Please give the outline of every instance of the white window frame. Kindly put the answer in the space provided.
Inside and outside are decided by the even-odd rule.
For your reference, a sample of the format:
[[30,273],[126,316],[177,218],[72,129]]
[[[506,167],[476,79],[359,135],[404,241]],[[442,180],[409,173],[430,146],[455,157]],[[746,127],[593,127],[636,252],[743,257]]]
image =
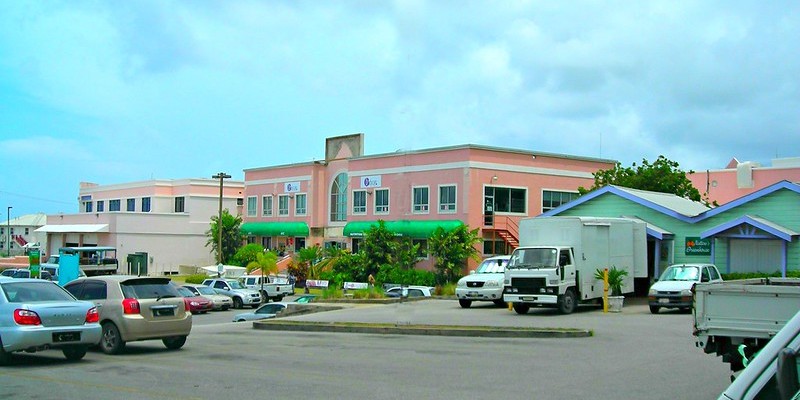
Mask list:
[[[353,190],[352,195],[352,200],[353,208],[351,211],[353,215],[367,215],[368,202],[367,198],[368,194],[367,190]],[[357,194],[363,195],[363,204],[358,210],[357,208],[356,197]]]
[[576,194],[580,195],[578,191],[570,190],[556,189],[552,189],[542,188],[540,196],[541,201],[540,202],[540,212],[543,213],[550,210],[557,208],[566,203],[562,203],[558,206],[545,209],[544,202],[545,201],[544,196],[544,192],[550,192],[562,194]]
[[258,200],[257,196],[247,196],[247,203],[246,212],[248,217],[254,217],[257,215],[258,205]]
[[[430,214],[430,187],[427,185],[420,185],[418,186],[412,186],[411,193],[411,198],[412,214]],[[419,204],[419,205],[415,203],[415,191],[418,189],[426,189],[427,193],[426,202],[425,204]]]
[[[112,199],[108,201],[108,211],[111,212],[120,212],[121,210],[121,199]],[[114,209],[114,205],[116,205],[116,209]]]
[[[373,211],[375,215],[388,215],[390,212],[390,202],[391,196],[389,188],[376,188],[373,192]],[[378,207],[385,207],[377,205],[377,197],[378,199],[377,193],[380,191],[385,191],[387,195],[386,200],[387,198],[386,210],[379,210]]]
[[[305,216],[307,215],[308,203],[308,197],[306,193],[296,193],[294,194],[295,202],[295,206],[294,208],[296,217],[297,216]],[[304,207],[300,210],[299,205],[298,199],[302,197],[303,199]]]
[[[152,198],[150,197],[142,197],[141,200],[141,212],[151,212],[152,208]],[[147,207],[145,207],[145,199],[147,199]]]
[[[127,199],[126,200],[126,212],[135,212],[136,210],[136,199],[134,198],[129,198]],[[134,207],[129,207],[132,205]]]
[[262,217],[272,217],[273,215],[273,196],[271,195],[265,195],[263,196],[262,197]]
[[[281,194],[279,195],[278,196],[278,216],[281,217],[289,216],[291,207],[289,194]],[[281,202],[284,198],[286,201],[286,209],[282,208],[282,206]]]
[[[437,193],[438,199],[437,209],[439,214],[453,214],[457,213],[457,204],[458,192],[456,184],[443,184],[437,186]],[[443,205],[441,195],[441,188],[453,188],[453,203],[443,203],[446,204],[452,204],[452,209],[443,210],[442,207]]]

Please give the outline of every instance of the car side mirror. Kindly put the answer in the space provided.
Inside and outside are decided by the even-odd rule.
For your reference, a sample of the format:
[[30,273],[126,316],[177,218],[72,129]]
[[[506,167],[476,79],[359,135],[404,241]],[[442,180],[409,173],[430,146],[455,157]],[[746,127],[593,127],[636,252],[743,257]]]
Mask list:
[[800,382],[798,382],[797,359],[797,354],[793,349],[785,348],[780,351],[778,356],[777,365],[776,378],[780,399],[792,399],[795,394],[800,390]]

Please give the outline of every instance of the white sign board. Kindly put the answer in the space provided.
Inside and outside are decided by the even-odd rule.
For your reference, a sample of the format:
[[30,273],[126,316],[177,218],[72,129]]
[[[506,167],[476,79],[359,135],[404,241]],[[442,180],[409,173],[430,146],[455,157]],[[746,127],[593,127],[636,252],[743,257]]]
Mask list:
[[360,187],[363,188],[372,188],[381,187],[382,183],[381,182],[381,176],[379,175],[377,176],[366,176],[361,178],[360,181]]
[[284,184],[284,192],[288,193],[292,193],[299,192],[300,190],[300,182],[288,182]]

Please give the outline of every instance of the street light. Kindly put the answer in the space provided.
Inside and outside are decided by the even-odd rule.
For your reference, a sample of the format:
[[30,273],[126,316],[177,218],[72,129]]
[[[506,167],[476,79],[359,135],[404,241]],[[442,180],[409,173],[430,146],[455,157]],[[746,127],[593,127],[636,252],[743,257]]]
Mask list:
[[11,242],[10,223],[10,211],[13,207],[8,205],[7,210],[7,257],[10,257]]
[[222,217],[223,195],[223,181],[227,178],[231,178],[231,176],[223,172],[219,172],[218,174],[212,176],[213,179],[219,179],[219,198],[218,227],[218,251],[217,256],[218,260],[218,266],[221,266],[223,262],[222,259]]

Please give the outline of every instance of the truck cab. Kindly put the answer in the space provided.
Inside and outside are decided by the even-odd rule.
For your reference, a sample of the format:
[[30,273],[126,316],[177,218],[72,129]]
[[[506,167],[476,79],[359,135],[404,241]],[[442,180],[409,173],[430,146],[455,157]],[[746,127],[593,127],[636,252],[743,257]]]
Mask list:
[[513,303],[513,307],[516,312],[522,314],[527,313],[532,305],[553,307],[557,307],[560,312],[567,314],[574,311],[580,297],[577,291],[576,278],[577,274],[573,249],[569,247],[549,246],[518,247],[512,254],[505,272],[504,282],[505,288],[503,296],[504,301]]

